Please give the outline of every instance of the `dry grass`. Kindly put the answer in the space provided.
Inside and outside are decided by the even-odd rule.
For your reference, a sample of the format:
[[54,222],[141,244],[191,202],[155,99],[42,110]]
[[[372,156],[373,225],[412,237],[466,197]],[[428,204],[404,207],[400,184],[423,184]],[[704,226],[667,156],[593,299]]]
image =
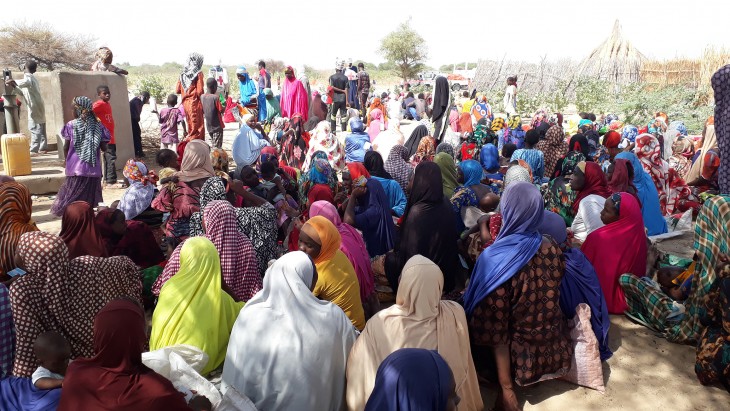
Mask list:
[[640,81],[642,64],[646,61],[646,57],[637,49],[622,35],[620,23],[616,20],[611,35],[588,56],[580,63],[580,71],[581,75],[611,82],[615,84],[627,84]]

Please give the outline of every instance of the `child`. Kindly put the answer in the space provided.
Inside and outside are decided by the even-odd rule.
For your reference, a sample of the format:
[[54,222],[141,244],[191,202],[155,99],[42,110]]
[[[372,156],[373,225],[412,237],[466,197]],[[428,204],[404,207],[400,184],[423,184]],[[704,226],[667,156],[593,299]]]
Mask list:
[[71,355],[71,351],[70,346],[63,336],[53,330],[39,335],[35,341],[34,346],[34,353],[38,360],[39,366],[32,375],[32,382],[35,387],[39,389],[48,390],[62,387],[63,380]]
[[224,123],[222,117],[223,109],[220,102],[219,96],[216,94],[218,85],[216,80],[210,77],[206,82],[208,93],[201,96],[201,100],[206,124],[210,139],[208,143],[211,147],[220,148],[222,147],[223,137],[223,131]]
[[105,165],[104,168],[104,185],[113,185],[117,183],[117,178],[115,161],[116,161],[115,125],[112,112],[112,107],[109,102],[111,96],[109,87],[105,85],[99,85],[97,89],[98,100],[93,103],[93,111],[99,120],[107,129],[110,135],[110,140],[103,155]]
[[175,107],[177,104],[177,95],[173,94],[170,94],[167,99],[167,107],[162,109],[158,114],[159,123],[161,124],[161,149],[170,149],[175,152],[179,142],[178,131],[178,124],[182,124],[183,131],[183,135],[187,137],[187,130],[184,119],[184,116],[179,109]]
[[171,168],[180,171],[180,166],[177,153],[171,149],[161,149],[156,156],[156,161],[158,165],[162,168]]

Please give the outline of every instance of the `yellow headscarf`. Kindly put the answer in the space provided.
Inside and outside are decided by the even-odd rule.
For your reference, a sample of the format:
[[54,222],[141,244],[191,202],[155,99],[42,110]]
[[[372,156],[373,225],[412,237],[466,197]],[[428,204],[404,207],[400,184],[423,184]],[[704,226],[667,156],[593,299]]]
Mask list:
[[180,269],[172,278],[165,283],[160,292],[158,303],[152,318],[152,331],[150,339],[150,349],[154,350],[174,345],[185,344],[194,346],[205,352],[209,357],[209,361],[200,374],[204,376],[220,366],[224,361],[231,329],[244,303],[237,303],[221,288],[222,282],[219,254],[212,242],[204,237],[190,237],[183,245],[180,251]]

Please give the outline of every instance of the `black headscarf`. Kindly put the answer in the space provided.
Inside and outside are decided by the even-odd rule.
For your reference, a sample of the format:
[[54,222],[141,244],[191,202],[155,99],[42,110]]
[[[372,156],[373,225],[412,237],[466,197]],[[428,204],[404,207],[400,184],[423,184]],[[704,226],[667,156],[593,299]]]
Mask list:
[[384,168],[384,162],[381,155],[376,151],[370,151],[365,154],[363,163],[365,167],[372,176],[374,176],[386,179],[394,179]]
[[419,125],[414,129],[409,138],[404,145],[408,151],[408,159],[410,159],[417,151],[419,145],[422,138],[428,136],[429,132],[428,128],[424,125]]
[[397,290],[398,277],[405,264],[412,256],[420,254],[431,260],[440,267],[444,276],[444,293],[453,290],[455,283],[455,275],[460,269],[457,246],[458,235],[454,222],[456,218],[450,202],[443,194],[441,170],[435,162],[422,162],[416,168],[414,175],[412,187],[404,215],[400,235],[400,239],[393,252],[386,255],[385,265],[386,275],[393,289]]
[[576,134],[570,139],[568,149],[570,151],[577,151],[583,154],[587,158],[589,158],[590,150],[590,146],[586,136],[582,134]]
[[450,91],[448,81],[444,76],[440,76],[436,78],[435,83],[433,101],[432,121],[437,122],[444,115],[448,114],[450,99]]

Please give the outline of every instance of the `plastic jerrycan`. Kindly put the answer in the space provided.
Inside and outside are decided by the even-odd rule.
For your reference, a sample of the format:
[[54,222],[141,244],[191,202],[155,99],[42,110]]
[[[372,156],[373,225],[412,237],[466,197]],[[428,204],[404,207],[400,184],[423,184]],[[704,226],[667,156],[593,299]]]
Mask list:
[[1,147],[4,173],[9,176],[17,176],[30,175],[32,171],[30,153],[30,138],[22,134],[19,133],[15,134],[6,134],[1,136]]

